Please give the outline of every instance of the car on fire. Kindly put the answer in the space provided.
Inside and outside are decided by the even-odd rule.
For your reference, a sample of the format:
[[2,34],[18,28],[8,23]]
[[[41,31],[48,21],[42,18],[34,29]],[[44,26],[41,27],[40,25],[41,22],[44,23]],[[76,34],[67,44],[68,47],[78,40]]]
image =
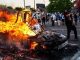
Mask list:
[[[0,48],[1,49],[3,50],[0,52],[1,53],[3,57],[7,57],[5,56],[8,55],[8,54],[12,56],[13,58],[13,55],[16,59],[17,56],[23,58],[28,54],[30,55],[28,56],[33,55],[37,55],[35,54],[39,55],[43,55],[44,52],[45,56],[47,54],[53,54],[58,55],[60,50],[64,51],[68,50],[72,51],[77,49],[78,48],[77,45],[73,45],[68,43],[68,40],[66,40],[66,36],[62,34],[52,31],[54,30],[48,31],[43,31],[42,33],[41,28],[36,19],[32,18],[30,10],[24,10],[26,11],[21,11],[21,13],[20,13],[18,18],[17,21],[15,16],[17,16],[12,14],[5,15],[7,12],[3,15],[9,18],[7,18],[8,20],[9,21],[5,22],[1,20],[0,23],[0,36],[1,40],[0,41],[2,41],[4,42],[0,42],[1,43]],[[22,18],[21,14],[22,12],[24,16],[25,14],[24,19]],[[2,13],[0,13],[0,14],[4,13],[1,11]],[[12,19],[14,20],[9,20]],[[16,20],[16,24],[15,22]],[[6,51],[6,55],[5,53]]]

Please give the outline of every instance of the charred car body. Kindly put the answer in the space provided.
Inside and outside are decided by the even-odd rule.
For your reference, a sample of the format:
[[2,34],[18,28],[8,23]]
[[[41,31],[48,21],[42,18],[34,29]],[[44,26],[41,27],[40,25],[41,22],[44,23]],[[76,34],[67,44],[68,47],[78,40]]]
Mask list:
[[[42,55],[51,54],[58,55],[60,50],[64,51],[68,50],[70,51],[77,50],[78,46],[77,48],[77,45],[72,45],[67,43],[69,42],[66,40],[66,36],[65,36],[62,34],[52,31],[45,31],[41,32],[41,30],[39,26],[40,25],[36,26],[35,25],[36,24],[38,24],[38,23],[34,21],[34,23],[33,25],[33,21],[32,23],[29,22],[32,21],[31,19],[32,19],[30,15],[29,17],[29,13],[27,12],[28,14],[26,18],[27,18],[27,20],[29,19],[29,21],[28,20],[27,23],[25,22],[26,20],[23,22],[24,21],[19,21],[18,18],[15,24],[13,23],[14,24],[10,23],[12,22],[8,23],[0,21],[1,23],[0,22],[2,29],[3,27],[6,28],[2,30],[1,28],[0,33],[0,51],[1,49],[0,53],[3,58],[4,56],[6,60],[6,56],[10,56],[16,59],[17,57],[22,58],[27,57],[25,56],[30,56],[34,55],[32,56],[37,55],[35,56]],[[30,24],[28,25],[30,26],[26,26],[27,25],[28,21]],[[27,28],[29,27],[31,28],[32,26],[32,29]],[[34,28],[36,27],[36,31]],[[15,20],[17,19],[12,18]],[[25,58],[26,59],[21,59],[23,60],[27,59]],[[11,17],[10,15],[9,19]],[[15,41],[14,43],[12,42]],[[19,60],[18,58],[17,60]],[[27,29],[24,29],[25,28]],[[34,32],[33,30],[34,29]],[[27,37],[29,38],[26,38]]]

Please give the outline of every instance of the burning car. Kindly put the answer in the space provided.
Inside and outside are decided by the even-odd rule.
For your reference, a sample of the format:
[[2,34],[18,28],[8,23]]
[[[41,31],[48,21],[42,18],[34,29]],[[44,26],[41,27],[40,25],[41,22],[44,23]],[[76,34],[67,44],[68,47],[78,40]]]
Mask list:
[[[14,56],[14,58],[20,57],[23,58],[29,55],[30,57],[30,55],[41,54],[42,52],[42,55],[47,53],[57,52],[63,48],[66,48],[66,46],[70,46],[73,47],[70,45],[68,45],[68,42],[65,38],[67,37],[62,34],[52,31],[47,31],[41,32],[41,28],[36,19],[32,18],[32,14],[30,10],[26,9],[28,10],[23,11],[25,12],[21,11],[21,14],[20,12],[17,20],[16,17],[17,13],[11,14],[13,13],[9,13],[9,15],[7,11],[4,11],[0,10],[0,42],[1,40],[0,44],[0,48],[1,50],[2,56],[9,55],[12,57]],[[5,17],[7,19],[2,19]],[[22,15],[24,16],[22,19]],[[5,20],[7,21],[2,21]]]

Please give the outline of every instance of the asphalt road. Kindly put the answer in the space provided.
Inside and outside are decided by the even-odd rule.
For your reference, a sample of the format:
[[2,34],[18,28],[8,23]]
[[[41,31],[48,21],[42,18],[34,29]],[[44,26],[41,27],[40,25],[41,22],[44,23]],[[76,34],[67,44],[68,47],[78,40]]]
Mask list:
[[[66,37],[67,33],[67,30],[65,25],[57,26],[59,25],[51,26],[51,22],[47,23],[46,24],[46,29],[44,30],[53,30],[60,33],[65,35]],[[72,44],[77,44],[80,49],[80,24],[80,23],[79,21],[77,25],[76,25],[78,36],[79,39],[75,41],[74,38],[74,32],[72,30],[70,36],[70,39],[67,41]],[[79,49],[79,53],[78,51],[75,55],[74,53],[74,56],[70,57],[72,56],[65,57],[61,60],[80,60],[80,51]]]
[[[45,29],[46,28],[45,30],[53,30],[60,33],[65,35],[66,37],[67,34],[67,30],[65,25],[58,26],[58,25],[53,26],[52,27],[51,22],[47,23],[46,23]],[[79,21],[77,25],[76,25],[78,37],[79,38],[77,42],[76,40],[76,42],[80,43],[80,23]],[[72,40],[74,40],[74,33],[75,32],[71,31],[70,36],[70,40],[68,41],[73,42],[76,43]]]

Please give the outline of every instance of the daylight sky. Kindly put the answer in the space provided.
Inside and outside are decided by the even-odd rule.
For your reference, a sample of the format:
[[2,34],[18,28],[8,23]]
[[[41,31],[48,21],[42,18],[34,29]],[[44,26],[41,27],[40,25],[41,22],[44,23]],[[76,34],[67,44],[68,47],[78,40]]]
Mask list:
[[[24,5],[24,0],[0,0],[0,4],[1,4],[14,7],[23,7]],[[26,6],[29,6],[34,7],[34,0],[25,0],[26,2]],[[42,3],[46,5],[48,5],[49,4],[49,0],[35,0],[35,3]]]

